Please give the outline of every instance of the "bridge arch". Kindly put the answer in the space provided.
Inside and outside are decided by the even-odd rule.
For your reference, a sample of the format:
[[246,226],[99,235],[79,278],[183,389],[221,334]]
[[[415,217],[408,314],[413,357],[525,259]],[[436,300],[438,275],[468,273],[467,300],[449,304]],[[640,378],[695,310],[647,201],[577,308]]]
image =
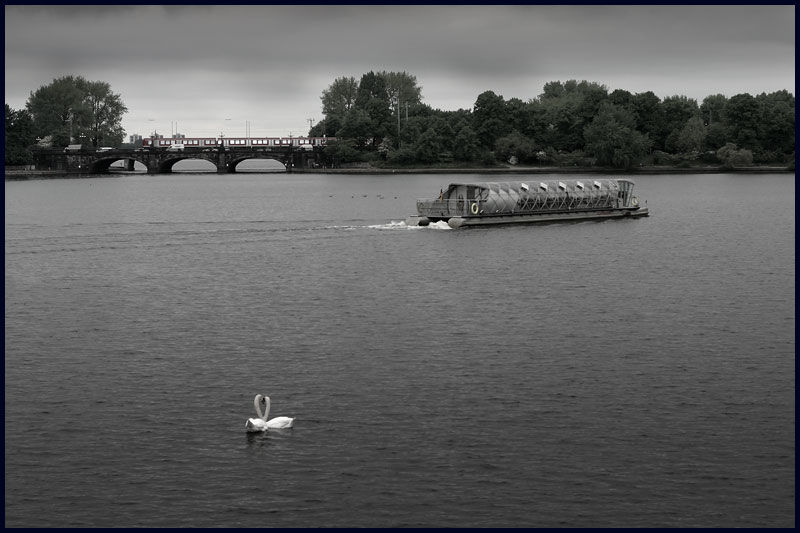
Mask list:
[[227,161],[226,168],[227,172],[233,173],[237,172],[237,168],[241,164],[246,162],[261,161],[269,161],[277,163],[279,165],[275,165],[275,170],[281,169],[286,170],[286,161],[279,157],[268,154],[257,154],[249,154],[233,157]]
[[[89,162],[88,167],[89,172],[93,174],[97,173],[102,174],[109,173],[111,165],[116,162],[121,161],[127,162],[131,161],[139,163],[147,168],[147,162],[138,158],[134,157],[114,155],[112,156],[100,158]],[[133,170],[133,163],[130,163],[130,169]]]
[[193,153],[191,154],[175,153],[162,158],[158,162],[156,172],[161,173],[171,173],[173,168],[178,162],[191,159],[198,160],[204,160],[210,162],[214,167],[218,167],[215,158],[205,153]]

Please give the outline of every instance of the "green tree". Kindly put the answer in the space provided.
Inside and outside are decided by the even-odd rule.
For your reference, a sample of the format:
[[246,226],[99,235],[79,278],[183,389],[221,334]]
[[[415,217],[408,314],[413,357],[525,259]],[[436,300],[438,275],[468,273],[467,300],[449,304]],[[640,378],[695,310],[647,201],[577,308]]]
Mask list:
[[39,137],[52,137],[55,145],[60,146],[65,146],[70,143],[75,136],[75,130],[79,125],[75,124],[74,112],[80,109],[84,95],[85,78],[70,76],[55,79],[49,85],[43,86],[31,93],[26,104],[26,109],[32,116],[35,134]]
[[329,142],[325,149],[326,156],[330,158],[335,166],[344,163],[361,161],[363,159],[362,152],[358,150],[353,139],[347,138],[349,139],[339,139]]
[[432,128],[437,137],[442,150],[452,152],[454,145],[455,131],[446,119],[437,115],[435,115],[428,120],[429,128]]
[[355,102],[355,106],[365,109],[370,100],[374,99],[378,99],[382,100],[388,104],[389,100],[389,96],[387,89],[386,80],[381,76],[371,71],[363,75],[359,83]]
[[757,96],[756,100],[759,105],[758,135],[761,146],[765,149],[778,154],[789,155],[794,152],[795,142],[795,99],[793,95],[785,90],[767,94],[763,93]]
[[341,127],[343,117],[333,116],[327,116],[312,127],[309,131],[309,137],[336,137],[338,131]]
[[35,138],[32,119],[29,113],[25,110],[14,110],[7,103],[5,109],[6,113],[5,120],[5,165],[23,165],[32,163],[32,154],[29,147],[35,143]]
[[730,98],[725,109],[726,120],[729,130],[728,138],[735,144],[740,147],[754,151],[758,151],[760,144],[758,138],[760,111],[758,103],[754,97],[746,93],[738,94]]
[[722,163],[724,168],[733,169],[739,167],[744,167],[752,165],[753,161],[753,156],[752,151],[745,149],[738,149],[734,143],[728,143],[717,151],[717,157]]
[[678,151],[683,153],[700,152],[704,147],[707,133],[707,129],[701,117],[691,117],[678,134],[678,138],[676,142],[676,147]]
[[456,136],[454,141],[453,152],[454,158],[459,161],[471,161],[475,159],[479,150],[479,142],[476,132],[464,121]]
[[676,95],[664,99],[661,106],[663,112],[661,116],[663,121],[659,132],[665,151],[674,153],[677,149],[676,145],[680,132],[690,118],[701,115],[696,101],[684,96]]
[[716,122],[707,127],[706,131],[705,146],[707,150],[715,151],[722,147],[727,143],[728,135],[728,129],[723,122]]
[[563,90],[551,90],[551,96],[540,98],[540,109],[537,115],[540,119],[540,133],[534,136],[541,144],[565,151],[577,151],[583,149],[585,143],[583,134],[585,127],[593,118],[605,92],[605,88],[592,83],[569,80],[562,85]]
[[428,129],[428,117],[416,115],[412,113],[407,120],[403,119],[401,126],[401,135],[400,142],[401,146],[412,146],[423,132]]
[[714,95],[710,95],[705,98],[700,106],[700,113],[704,123],[709,127],[717,123],[721,123],[724,121],[725,113],[725,109],[728,98],[721,94],[716,94]]
[[642,158],[650,148],[651,144],[647,137],[635,130],[635,119],[631,113],[608,102],[604,102],[591,124],[587,126],[584,135],[586,139],[586,151],[597,158],[597,163],[602,166],[610,166],[620,168],[630,168]]
[[399,98],[399,103],[403,108],[407,105],[414,105],[422,103],[421,88],[417,84],[416,77],[406,72],[390,72],[382,71],[377,74],[384,79],[387,93],[391,98],[393,96]]
[[358,108],[353,108],[347,114],[339,131],[338,137],[353,140],[354,144],[356,148],[362,149],[372,142],[373,139],[374,125],[368,114],[365,110]]
[[387,160],[390,164],[399,165],[410,165],[416,163],[417,159],[416,152],[412,146],[403,146],[399,149],[390,151],[387,156]]
[[433,127],[430,127],[418,138],[415,144],[415,151],[417,160],[423,163],[430,164],[438,162],[442,152],[442,148],[440,138]]
[[543,146],[548,145],[545,138],[549,123],[547,119],[543,102],[539,99],[531,99],[526,103],[524,124],[521,127],[520,132],[533,140],[536,145]]
[[662,108],[660,99],[651,91],[642,93],[638,93],[633,96],[632,102],[634,115],[636,119],[636,129],[647,136],[653,142],[653,149],[664,150],[664,138],[661,133],[664,112]]
[[634,111],[634,98],[632,94],[628,91],[619,89],[616,89],[608,95],[608,100],[610,102],[618,107],[627,109],[630,111]]
[[127,108],[122,101],[120,95],[112,93],[109,83],[97,81],[91,81],[86,84],[84,98],[80,109],[86,112],[86,117],[81,121],[81,125],[85,125],[88,135],[94,146],[103,145],[118,146],[122,143],[125,133],[121,125],[122,115],[127,112]]
[[582,120],[581,130],[591,122],[597,114],[601,104],[608,99],[608,92],[605,86],[594,82],[590,82],[583,80],[576,85],[575,92],[581,96],[577,111]]
[[513,132],[515,130],[525,135],[532,137],[535,132],[535,107],[528,102],[524,102],[518,98],[511,98],[506,103],[506,111],[509,122],[509,126]]
[[539,98],[543,100],[562,97],[565,93],[565,88],[563,83],[559,81],[555,81],[553,82],[547,82],[543,87],[543,91]]
[[352,77],[341,77],[336,79],[329,87],[323,91],[321,98],[322,102],[323,112],[326,118],[336,118],[341,122],[347,113],[354,106],[358,90],[358,83],[356,79]]
[[497,140],[495,147],[495,156],[500,161],[509,161],[512,157],[516,158],[519,162],[530,162],[535,160],[537,151],[532,140],[515,130],[511,133]]
[[120,96],[112,92],[109,83],[88,80],[80,76],[66,76],[54,80],[51,84],[41,87],[31,94],[25,106],[33,118],[35,133],[41,137],[51,136],[56,146],[63,146],[78,139],[85,138],[89,140],[96,146],[100,141],[114,146],[121,143],[124,137],[124,131],[121,126],[122,116],[128,111]]
[[370,118],[372,145],[377,146],[381,143],[384,137],[392,133],[396,132],[396,128],[392,128],[393,121],[391,109],[389,107],[388,102],[382,99],[373,98],[366,104],[365,109]]
[[485,91],[478,96],[474,105],[473,112],[473,127],[478,135],[481,145],[489,149],[493,149],[495,143],[498,138],[510,132],[509,122],[505,102],[502,96],[496,94],[492,91]]

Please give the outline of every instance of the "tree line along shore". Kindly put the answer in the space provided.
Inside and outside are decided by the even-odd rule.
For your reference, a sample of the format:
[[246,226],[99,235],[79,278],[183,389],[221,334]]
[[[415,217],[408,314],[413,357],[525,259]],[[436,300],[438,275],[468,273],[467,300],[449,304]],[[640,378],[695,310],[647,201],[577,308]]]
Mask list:
[[[321,93],[323,119],[309,129],[308,137],[328,137],[324,156],[337,171],[355,171],[362,165],[377,171],[453,171],[464,169],[497,172],[526,168],[531,172],[592,171],[656,172],[662,169],[702,171],[713,168],[725,170],[771,168],[794,170],[795,122],[795,97],[786,90],[769,93],[706,96],[701,103],[681,95],[660,98],[650,91],[635,94],[622,89],[611,90],[596,82],[574,80],[546,82],[541,93],[528,99],[506,98],[488,89],[478,95],[472,108],[452,111],[434,109],[423,102],[422,89],[413,75],[405,72],[369,72],[359,77],[338,77]],[[30,164],[35,146],[63,147],[78,138],[92,146],[134,146],[123,142],[122,117],[128,111],[121,98],[105,83],[68,75],[32,92],[24,110],[13,110],[6,104],[6,166]]]

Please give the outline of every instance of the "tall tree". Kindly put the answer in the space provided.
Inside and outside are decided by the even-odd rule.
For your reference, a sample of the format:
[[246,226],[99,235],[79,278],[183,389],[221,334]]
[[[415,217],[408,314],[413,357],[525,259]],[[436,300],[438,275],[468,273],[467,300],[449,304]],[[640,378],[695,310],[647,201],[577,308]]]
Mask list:
[[120,96],[112,92],[109,83],[97,81],[88,81],[81,76],[66,76],[54,80],[51,84],[41,87],[31,94],[26,104],[26,108],[32,115],[36,134],[42,137],[52,136],[56,145],[63,145],[84,138],[91,141],[96,147],[101,142],[112,145],[119,145],[125,136],[121,124],[122,116],[128,111]]
[[417,159],[422,162],[430,164],[438,162],[443,149],[441,143],[441,139],[436,133],[433,127],[430,127],[418,138],[414,146]]
[[386,90],[389,96],[394,96],[399,98],[399,104],[403,109],[407,105],[411,106],[422,102],[421,89],[417,84],[416,77],[406,72],[392,72],[382,71],[377,74],[384,79]]
[[86,82],[84,78],[71,75],[55,79],[48,85],[43,86],[31,93],[26,104],[26,109],[32,115],[36,135],[43,138],[48,136],[53,138],[55,144],[63,146],[71,142],[75,136],[75,131],[79,125],[75,123],[75,114],[80,111],[85,93],[84,89]]
[[29,113],[25,110],[14,110],[6,103],[5,110],[5,165],[22,165],[32,163],[32,156],[29,147],[35,143],[35,135],[33,131],[33,122]]
[[764,148],[776,153],[786,155],[793,154],[795,147],[795,97],[786,90],[776,92],[768,94],[762,93],[756,97],[760,110],[758,133],[761,143]]
[[676,144],[677,151],[682,153],[699,152],[704,148],[707,134],[707,127],[705,126],[701,117],[691,117],[681,130],[678,136]]
[[391,133],[397,136],[397,128],[393,126],[395,123],[392,117],[391,109],[386,101],[378,98],[373,98],[367,102],[365,109],[369,117],[372,126],[371,135],[373,139],[372,145],[377,147],[380,143],[382,139]]
[[620,89],[616,89],[608,95],[608,100],[615,105],[632,110],[633,110],[633,105],[634,98],[632,94],[628,91]]
[[603,85],[585,80],[579,81],[572,79],[563,83],[559,82],[552,82],[545,85],[543,94],[539,97],[540,109],[541,113],[532,115],[543,120],[538,134],[534,132],[527,132],[534,138],[541,138],[541,142],[545,145],[557,147],[564,150],[573,151],[583,149],[585,143],[583,136],[584,129],[594,118],[602,102],[608,100],[608,89]]
[[339,138],[352,139],[356,148],[363,148],[372,143],[374,136],[374,124],[366,110],[358,108],[353,108],[348,112],[338,133]]
[[456,135],[454,143],[453,154],[455,159],[461,161],[471,161],[476,158],[479,148],[479,143],[477,135],[467,122],[463,121]]
[[493,149],[497,139],[510,132],[508,116],[505,102],[503,97],[494,93],[493,91],[485,91],[478,96],[474,105],[473,112],[473,128],[478,135],[481,143],[485,148]]
[[400,141],[402,146],[408,146],[413,145],[422,133],[427,130],[429,126],[428,121],[428,117],[422,116],[412,113],[408,120],[404,120],[402,121]]
[[635,130],[635,119],[631,113],[608,102],[604,102],[592,123],[585,128],[586,151],[596,157],[599,165],[623,168],[630,168],[646,154],[651,144],[648,138]]
[[730,98],[725,109],[726,120],[729,128],[729,139],[741,149],[756,151],[761,147],[758,138],[758,134],[760,111],[758,103],[754,97],[747,93],[741,93]]
[[534,106],[528,102],[524,102],[518,98],[510,98],[506,103],[506,110],[510,123],[509,125],[512,131],[515,130],[527,136],[531,136],[535,131],[535,127]]
[[543,87],[543,91],[539,97],[540,99],[545,100],[543,99],[557,98],[563,96],[565,92],[565,88],[563,83],[559,81],[552,82],[547,82]]
[[86,126],[88,135],[94,146],[103,145],[117,146],[122,143],[125,133],[121,126],[122,115],[127,112],[127,108],[122,101],[120,95],[112,93],[109,83],[98,81],[89,81],[86,85],[85,94],[82,104],[81,109],[86,111],[86,117],[82,124]]
[[578,112],[582,119],[582,128],[589,124],[593,119],[597,113],[602,103],[608,99],[608,91],[605,86],[594,82],[588,82],[584,80],[577,84],[575,91],[582,95],[578,109]]
[[355,102],[358,91],[358,83],[356,79],[352,77],[341,77],[336,79],[328,88],[324,90],[321,97],[323,109],[323,114],[328,118],[336,117],[341,121],[353,106]]
[[510,134],[500,138],[496,141],[495,148],[495,155],[499,161],[510,161],[512,157],[517,159],[519,162],[526,163],[535,160],[536,149],[532,140],[515,130]]
[[734,168],[750,166],[753,162],[753,156],[752,151],[745,149],[740,149],[733,143],[728,143],[717,151],[716,156],[722,163],[724,168],[734,169]]
[[727,144],[728,132],[726,125],[722,122],[715,122],[706,128],[705,149],[711,151],[715,151]]
[[664,139],[661,134],[661,127],[663,119],[663,110],[661,107],[661,100],[651,91],[635,94],[632,101],[633,105],[634,115],[636,119],[636,130],[648,136],[653,143],[653,149],[664,150]]
[[355,106],[365,109],[370,100],[375,99],[379,99],[388,103],[390,98],[387,89],[386,80],[381,76],[371,71],[363,75],[358,85],[358,89],[355,102]]
[[710,95],[704,98],[700,106],[700,113],[704,123],[709,127],[717,123],[723,122],[725,109],[727,102],[727,97],[721,94],[716,94],[714,95]]
[[663,121],[660,133],[664,143],[664,149],[668,151],[674,151],[676,147],[677,138],[689,119],[701,115],[696,100],[680,95],[665,97],[661,105],[663,112],[662,117]]
[[582,98],[580,94],[573,92],[569,93],[565,92],[559,97],[552,97],[541,100],[541,104],[543,127],[539,135],[543,145],[552,147],[558,150],[573,151],[582,149],[584,145],[583,128],[583,121],[579,109]]
[[431,117],[428,122],[429,128],[432,128],[438,138],[443,151],[452,151],[454,147],[453,145],[456,134],[453,128],[447,120],[438,114]]

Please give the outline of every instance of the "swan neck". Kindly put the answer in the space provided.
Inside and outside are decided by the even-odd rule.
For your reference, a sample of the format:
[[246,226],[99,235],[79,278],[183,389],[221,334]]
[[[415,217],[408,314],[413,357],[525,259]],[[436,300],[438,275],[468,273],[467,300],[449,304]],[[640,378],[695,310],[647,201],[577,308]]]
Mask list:
[[261,395],[256,395],[254,400],[254,404],[256,412],[258,416],[258,418],[264,419],[265,418],[261,410],[260,404],[262,397]]
[[265,396],[264,398],[265,402],[265,411],[263,417],[262,417],[264,421],[267,421],[267,419],[269,415],[271,405],[270,398]]

